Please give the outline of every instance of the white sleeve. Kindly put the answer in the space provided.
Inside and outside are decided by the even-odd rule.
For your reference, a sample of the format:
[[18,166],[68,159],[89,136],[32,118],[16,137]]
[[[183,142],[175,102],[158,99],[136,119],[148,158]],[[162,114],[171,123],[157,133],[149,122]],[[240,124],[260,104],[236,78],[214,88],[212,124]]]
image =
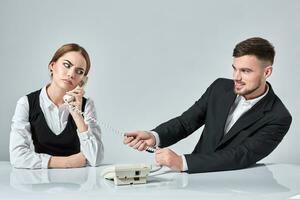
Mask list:
[[181,155],[183,163],[183,170],[182,171],[184,172],[188,170],[187,162],[185,156],[183,155]]
[[160,145],[160,141],[158,133],[154,131],[149,131],[155,138],[155,147],[158,147]]
[[80,148],[82,153],[83,153],[87,160],[87,164],[91,166],[98,166],[102,161],[104,157],[104,149],[103,144],[101,138],[101,130],[96,120],[97,120],[96,111],[94,104],[94,102],[90,99],[88,99],[85,106],[85,113],[84,111],[85,122],[88,126],[88,130],[86,132],[82,132],[80,133],[77,131],[80,142]]
[[48,163],[51,156],[47,154],[39,154],[34,151],[34,148],[30,126],[29,117],[29,105],[27,96],[23,96],[18,100],[13,118],[12,117],[12,122],[10,136],[10,143],[9,147],[10,153],[10,161],[13,167],[20,168],[28,168],[32,169],[43,168],[48,168]]

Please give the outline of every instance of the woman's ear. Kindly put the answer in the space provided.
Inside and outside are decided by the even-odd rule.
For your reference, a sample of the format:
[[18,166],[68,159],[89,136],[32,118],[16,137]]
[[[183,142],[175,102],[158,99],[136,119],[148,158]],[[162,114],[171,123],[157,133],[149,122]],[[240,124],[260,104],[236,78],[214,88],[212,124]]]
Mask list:
[[48,67],[50,71],[53,70],[53,67],[55,63],[53,62],[51,62]]
[[55,63],[53,62],[51,62],[48,66],[48,68],[50,72],[50,75],[52,78],[53,74],[53,68]]

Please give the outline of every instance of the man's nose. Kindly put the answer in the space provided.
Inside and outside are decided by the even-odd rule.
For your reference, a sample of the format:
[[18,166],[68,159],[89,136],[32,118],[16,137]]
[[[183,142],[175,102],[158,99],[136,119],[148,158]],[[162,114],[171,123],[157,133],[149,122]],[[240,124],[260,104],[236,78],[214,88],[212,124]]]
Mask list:
[[241,80],[241,76],[240,72],[236,70],[236,71],[233,72],[233,79],[236,80]]

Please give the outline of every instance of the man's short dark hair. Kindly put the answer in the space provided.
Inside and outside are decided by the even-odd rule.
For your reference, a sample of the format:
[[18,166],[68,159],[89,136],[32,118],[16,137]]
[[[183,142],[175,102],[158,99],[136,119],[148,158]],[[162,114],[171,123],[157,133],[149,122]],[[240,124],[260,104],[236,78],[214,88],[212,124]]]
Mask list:
[[263,61],[267,61],[268,66],[269,64],[272,65],[274,61],[275,54],[275,50],[273,45],[267,40],[259,37],[254,37],[245,40],[241,42],[236,45],[233,51],[233,57],[239,57],[247,55],[251,55],[256,56],[259,60]]

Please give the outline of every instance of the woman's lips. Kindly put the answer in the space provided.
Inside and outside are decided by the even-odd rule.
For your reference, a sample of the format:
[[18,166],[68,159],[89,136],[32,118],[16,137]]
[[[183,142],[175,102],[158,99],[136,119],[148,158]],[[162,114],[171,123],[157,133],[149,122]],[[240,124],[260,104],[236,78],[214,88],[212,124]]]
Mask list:
[[73,85],[72,81],[71,81],[67,79],[62,79],[64,83],[71,85]]

